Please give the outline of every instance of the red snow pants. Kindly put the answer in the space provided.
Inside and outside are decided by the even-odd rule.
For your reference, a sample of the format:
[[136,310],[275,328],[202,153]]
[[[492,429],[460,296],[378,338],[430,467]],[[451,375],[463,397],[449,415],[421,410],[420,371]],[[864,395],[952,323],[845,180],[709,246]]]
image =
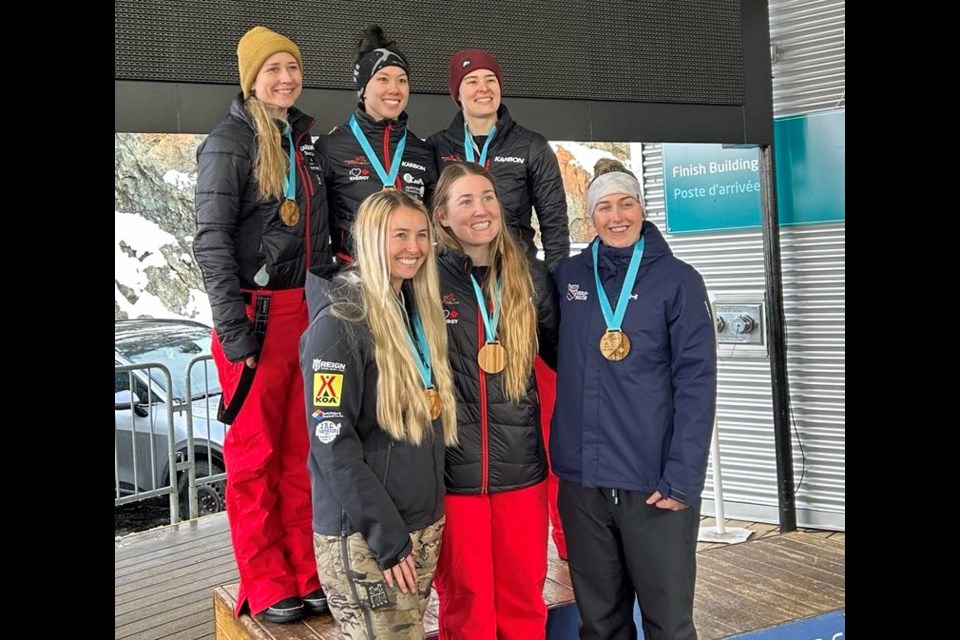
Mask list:
[[471,495],[446,495],[445,500],[446,524],[444,528],[439,560],[434,582],[439,598],[439,640],[543,640],[545,636],[547,612],[542,593],[547,571],[547,530],[546,481],[528,488],[491,494]]
[[[540,402],[543,437],[549,466],[549,442],[550,426],[556,398],[556,373],[537,355],[534,361],[534,371]],[[547,482],[549,518],[552,526],[552,537],[560,558],[566,560],[567,556],[566,542],[558,508],[558,497],[559,479],[550,469]]]
[[[253,616],[284,598],[303,596],[320,587],[312,544],[312,502],[307,466],[309,447],[302,375],[299,363],[299,338],[308,325],[308,312],[302,288],[285,290],[249,292],[251,296],[266,295],[271,297],[266,331],[253,383],[239,413],[227,432],[223,448],[226,468],[226,504],[234,553],[240,577],[240,587],[234,615],[239,615],[247,603]],[[244,364],[227,361],[215,332],[211,352],[217,367],[225,404],[229,404],[240,378]],[[247,316],[253,319],[254,303],[247,303]]]

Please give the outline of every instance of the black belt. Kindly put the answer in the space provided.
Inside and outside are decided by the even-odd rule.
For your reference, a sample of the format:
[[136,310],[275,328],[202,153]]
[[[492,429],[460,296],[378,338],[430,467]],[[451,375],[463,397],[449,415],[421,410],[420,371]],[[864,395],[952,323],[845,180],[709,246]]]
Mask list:
[[[221,394],[218,410],[218,421],[230,425],[236,418],[252,386],[255,374],[259,366],[251,368],[244,362],[240,379],[228,406],[224,408],[223,395]],[[270,303],[270,296],[256,296],[254,323],[254,333],[257,337],[261,345],[267,329],[267,320]]]

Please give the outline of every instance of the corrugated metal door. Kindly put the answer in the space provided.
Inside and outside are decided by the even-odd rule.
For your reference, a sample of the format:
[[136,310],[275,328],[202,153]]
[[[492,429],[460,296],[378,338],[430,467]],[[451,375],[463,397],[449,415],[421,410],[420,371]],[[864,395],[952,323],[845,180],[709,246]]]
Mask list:
[[[788,372],[798,525],[845,530],[845,222],[781,228],[781,252],[787,334]],[[778,523],[779,518],[769,359],[734,349],[722,357],[719,370],[718,425],[725,513],[727,517]],[[775,115],[779,116],[844,108],[844,2],[771,1],[770,12]],[[676,255],[696,267],[704,277],[710,291],[729,300],[738,296],[751,299],[764,296],[764,274],[761,232],[751,231],[666,236]],[[644,185],[649,218],[665,233],[662,154],[660,144],[646,144],[642,146]],[[714,513],[713,468],[709,469],[704,497],[704,513]]]
[[776,117],[845,107],[845,2],[841,0],[770,0],[769,11],[773,82],[773,108]]

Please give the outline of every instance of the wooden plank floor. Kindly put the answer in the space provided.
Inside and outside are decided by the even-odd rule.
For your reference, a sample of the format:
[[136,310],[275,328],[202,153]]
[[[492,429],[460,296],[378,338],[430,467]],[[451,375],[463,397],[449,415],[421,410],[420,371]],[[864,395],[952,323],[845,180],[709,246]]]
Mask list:
[[[711,640],[845,607],[844,556],[845,536],[843,532],[804,530],[781,535],[776,525],[728,520],[726,526],[753,529],[750,539],[742,544],[699,543],[695,621],[702,640]],[[213,590],[222,585],[227,592],[239,580],[233,558],[226,515],[222,513],[121,538],[115,542],[115,638],[133,640],[215,640]],[[558,558],[550,542],[548,600],[559,602],[573,599],[566,563]],[[305,625],[322,626],[321,617],[308,618]],[[435,628],[435,609],[430,609],[427,622]],[[702,526],[715,526],[712,518],[703,518]],[[305,626],[305,638],[329,637],[310,633]]]

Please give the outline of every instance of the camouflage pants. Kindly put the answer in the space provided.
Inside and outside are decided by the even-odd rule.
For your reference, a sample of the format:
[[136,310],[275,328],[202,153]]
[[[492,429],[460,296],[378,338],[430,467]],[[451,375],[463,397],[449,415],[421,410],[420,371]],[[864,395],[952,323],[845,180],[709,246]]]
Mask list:
[[359,532],[346,537],[314,534],[314,547],[319,575],[332,613],[347,640],[422,640],[425,636],[423,620],[437,563],[445,518],[425,528],[411,533],[417,578],[417,593],[403,593],[398,589],[388,587],[374,555]]

